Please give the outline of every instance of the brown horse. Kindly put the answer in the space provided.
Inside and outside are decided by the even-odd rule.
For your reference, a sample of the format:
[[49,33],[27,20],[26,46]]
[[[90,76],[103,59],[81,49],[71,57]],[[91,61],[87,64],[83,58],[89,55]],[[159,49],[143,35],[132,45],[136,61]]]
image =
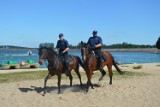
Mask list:
[[[99,70],[97,66],[97,59],[93,52],[92,51],[89,45],[85,43],[81,42],[82,47],[81,48],[81,52],[82,58],[84,62],[84,66],[83,68],[85,69],[88,80],[87,83],[87,91],[86,89],[87,93],[89,90],[90,85],[92,89],[94,89],[91,80],[93,72],[93,71],[98,70]],[[113,76],[112,69],[112,65],[114,65],[114,66],[118,72],[122,75],[123,73],[116,64],[113,57],[109,52],[105,51],[103,51],[102,54],[104,56],[106,60],[104,61],[103,61],[102,65],[103,67],[107,65],[109,73],[110,81],[109,83],[111,86],[112,82],[112,74]],[[99,79],[100,82],[106,74],[107,73],[103,70],[100,70],[100,71],[102,75]]]
[[[53,47],[42,46],[44,45],[42,44],[40,44],[39,53],[39,63],[42,64],[45,62],[46,59],[48,62],[48,71],[49,71],[47,76],[46,77],[44,81],[44,96],[46,93],[46,88],[47,80],[51,78],[52,76],[57,75],[58,77],[58,93],[60,93],[61,76],[62,73],[64,73],[63,59],[58,55],[56,51],[54,51]],[[80,85],[82,86],[81,76],[79,70],[79,63],[82,67],[83,65],[83,64],[81,60],[78,56],[73,56],[71,55],[69,56],[72,63],[69,65],[69,69],[70,73],[69,71],[70,86],[72,86],[72,80],[73,78],[70,72],[73,70],[75,71],[78,76],[78,77],[80,81]]]

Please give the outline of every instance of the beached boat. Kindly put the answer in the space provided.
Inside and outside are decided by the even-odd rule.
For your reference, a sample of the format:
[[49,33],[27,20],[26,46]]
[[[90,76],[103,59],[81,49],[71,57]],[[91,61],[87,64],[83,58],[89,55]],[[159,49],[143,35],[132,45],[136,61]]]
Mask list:
[[28,60],[29,65],[30,63],[30,68],[39,68],[40,64],[39,66],[39,63],[36,63],[32,60]]
[[30,64],[30,68],[39,68],[40,64],[39,66],[39,63],[33,63],[35,64]]
[[19,69],[20,68],[20,64],[12,64],[14,65],[10,65],[10,69]]
[[20,65],[20,69],[29,69],[30,68],[30,64],[29,64],[25,62],[21,62]]
[[16,64],[15,61],[9,60],[11,61],[8,61],[9,66],[10,64],[10,69],[19,69],[20,68],[20,64]]
[[10,69],[10,65],[9,64],[5,64],[7,65],[0,66],[0,70],[9,70]]

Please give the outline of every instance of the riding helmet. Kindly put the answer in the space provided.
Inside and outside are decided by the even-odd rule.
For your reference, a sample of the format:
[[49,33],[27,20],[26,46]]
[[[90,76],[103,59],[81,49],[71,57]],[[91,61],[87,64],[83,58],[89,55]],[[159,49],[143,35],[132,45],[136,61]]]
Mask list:
[[63,37],[63,33],[60,33],[59,36],[59,38]]
[[98,33],[95,29],[93,32],[93,35],[96,35]]

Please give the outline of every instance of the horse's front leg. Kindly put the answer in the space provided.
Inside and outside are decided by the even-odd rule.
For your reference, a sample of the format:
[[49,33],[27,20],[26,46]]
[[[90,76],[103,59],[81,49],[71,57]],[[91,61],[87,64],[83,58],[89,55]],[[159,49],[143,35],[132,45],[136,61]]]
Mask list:
[[44,94],[43,95],[47,94],[46,93],[46,87],[48,79],[52,78],[51,77],[51,75],[49,73],[44,80]]
[[60,90],[61,80],[61,74],[58,74],[58,94],[62,93],[61,92]]
[[94,89],[93,85],[91,81],[92,76],[93,72],[94,71],[86,71],[87,77],[88,78],[87,85],[87,91],[86,89],[87,93],[89,90],[90,85],[92,89]]

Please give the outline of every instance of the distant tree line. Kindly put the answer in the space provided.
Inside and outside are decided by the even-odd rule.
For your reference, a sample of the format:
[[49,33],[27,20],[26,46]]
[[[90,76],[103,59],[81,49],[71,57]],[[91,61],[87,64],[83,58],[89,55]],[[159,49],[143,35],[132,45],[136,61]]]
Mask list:
[[[103,44],[103,47],[101,48],[107,48],[111,49],[120,48],[156,48],[156,45],[142,45],[132,44],[124,42],[122,43],[109,45]],[[81,44],[80,43],[76,45],[70,45],[70,48],[73,49],[80,49],[81,48]]]
[[2,45],[4,46],[0,45],[0,49],[30,49],[26,47],[15,46],[9,45]]
[[[109,45],[103,44],[103,47],[102,48],[114,49],[117,48],[155,48],[160,49],[160,37],[159,37],[155,45],[142,45],[144,44],[141,45],[128,43],[126,42],[115,44]],[[13,46],[7,45],[8,48],[6,49],[29,49],[29,48],[17,46]],[[81,43],[76,44],[78,45],[70,45],[70,48],[73,49],[80,49],[81,47]],[[4,48],[4,46],[0,45],[0,49]]]

